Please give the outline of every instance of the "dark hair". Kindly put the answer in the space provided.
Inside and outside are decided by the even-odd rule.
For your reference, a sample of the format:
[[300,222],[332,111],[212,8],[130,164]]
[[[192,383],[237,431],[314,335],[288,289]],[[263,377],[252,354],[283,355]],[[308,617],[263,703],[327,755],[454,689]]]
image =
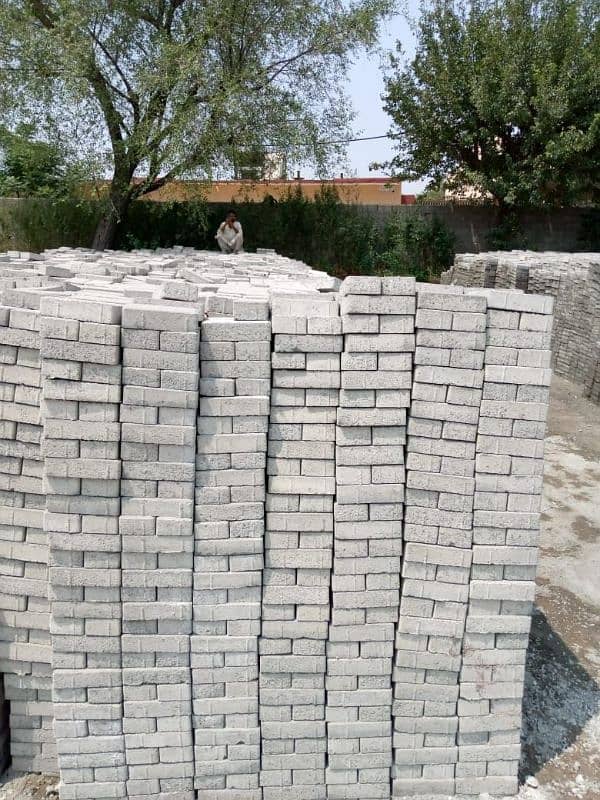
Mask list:
[[230,208],[227,212],[226,216],[233,215],[237,217],[237,214],[235,210],[231,209]]

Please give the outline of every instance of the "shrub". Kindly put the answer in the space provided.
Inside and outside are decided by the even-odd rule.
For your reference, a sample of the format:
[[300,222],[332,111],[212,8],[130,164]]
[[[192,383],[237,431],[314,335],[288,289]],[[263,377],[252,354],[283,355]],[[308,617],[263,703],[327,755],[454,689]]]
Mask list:
[[517,214],[513,212],[508,212],[503,215],[497,225],[491,228],[486,236],[486,243],[489,250],[503,250],[524,249],[528,248],[527,238],[524,232],[519,218]]
[[365,208],[341,204],[337,193],[333,188],[324,187],[313,200],[307,199],[299,189],[291,190],[283,199],[277,200],[268,195],[262,203],[207,204],[201,201],[162,203],[139,201],[132,204],[120,229],[117,246],[127,249],[142,247],[168,247],[177,244],[204,249],[216,249],[214,236],[228,209],[233,206],[237,211],[244,228],[246,250],[252,251],[259,247],[272,248],[283,255],[304,261],[314,267],[341,275],[372,271],[379,230],[375,219]]
[[[422,280],[434,280],[453,261],[453,236],[438,218],[405,209],[395,213],[384,223],[367,207],[342,204],[335,189],[324,187],[313,200],[307,200],[299,190],[291,191],[280,201],[268,196],[262,203],[234,204],[244,228],[246,249],[252,251],[259,247],[272,248],[281,254],[342,277],[347,275],[380,273],[413,275]],[[27,199],[15,201],[0,201],[0,247],[7,249],[40,250],[61,246],[89,246],[102,209],[100,201]],[[116,247],[126,249],[169,247],[180,245],[203,249],[216,249],[215,233],[231,204],[208,204],[201,200],[161,203],[141,200],[131,204],[118,232]]]
[[0,200],[0,248],[39,252],[43,250],[62,246],[87,247],[91,242],[100,214],[100,205],[96,202],[68,198],[52,200],[40,198],[29,198],[18,200]]
[[417,280],[435,282],[439,281],[440,274],[452,264],[455,252],[455,239],[445,223],[435,216],[426,216],[417,212],[394,213],[385,225],[383,233],[383,249],[376,257],[375,266],[377,271],[384,274],[403,275],[414,275]]

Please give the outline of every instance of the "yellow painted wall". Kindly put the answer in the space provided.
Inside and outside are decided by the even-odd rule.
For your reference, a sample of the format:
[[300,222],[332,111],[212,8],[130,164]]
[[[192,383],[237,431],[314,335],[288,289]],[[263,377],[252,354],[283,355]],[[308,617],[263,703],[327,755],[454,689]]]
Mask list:
[[313,198],[323,186],[336,188],[342,202],[350,204],[394,206],[402,204],[401,182],[388,183],[384,180],[364,180],[340,179],[326,182],[299,180],[259,182],[245,181],[218,181],[211,184],[191,181],[175,181],[142,199],[157,202],[182,201],[203,198],[210,202],[232,203],[241,202],[260,202],[269,195],[278,200],[299,187],[307,198]]

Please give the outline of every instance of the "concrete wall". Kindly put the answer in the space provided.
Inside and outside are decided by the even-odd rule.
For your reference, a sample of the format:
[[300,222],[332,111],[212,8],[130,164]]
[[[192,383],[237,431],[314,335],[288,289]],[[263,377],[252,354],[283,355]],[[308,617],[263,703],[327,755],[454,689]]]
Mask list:
[[524,667],[533,599],[549,379],[550,299],[513,293],[418,285],[410,278],[348,278],[339,294],[299,288],[265,297],[249,264],[249,285],[242,291],[243,258],[227,267],[233,298],[199,301],[198,284],[217,277],[217,265],[180,268],[159,299],[143,302],[176,269],[167,257],[142,280],[122,276],[151,256],[109,254],[121,279],[95,294],[12,289],[3,300],[40,308],[0,307],[3,365],[4,484],[6,491],[0,606],[5,630],[2,669],[11,708],[11,753],[22,769],[60,769],[62,799],[251,800],[373,798],[516,792]]
[[[91,241],[99,209],[92,204],[85,213],[75,204],[54,211],[50,201],[0,198],[0,249],[27,248],[36,250],[66,244],[87,246]],[[380,185],[374,185],[364,197],[359,207],[369,212],[382,224],[392,214],[420,214],[439,217],[455,235],[457,253],[478,253],[489,249],[488,233],[499,223],[497,211],[492,207],[463,204],[429,205],[394,205],[400,194],[389,193]],[[518,212],[525,240],[519,245],[541,251],[548,250],[572,252],[591,249],[590,232],[598,227],[600,220],[599,211],[582,208],[566,208],[547,212],[534,210]],[[247,204],[248,215],[240,196],[235,204],[241,219],[256,220],[256,203]],[[226,211],[232,200],[208,203],[211,209],[220,209],[219,216]],[[356,194],[349,190],[342,194],[343,202],[354,205],[358,202]],[[141,237],[151,239],[151,231],[141,224]],[[385,192],[385,202],[378,201],[376,196]],[[127,232],[138,235],[135,226]],[[51,219],[51,230],[47,229],[47,221]],[[263,213],[272,214],[268,208]],[[189,199],[198,197],[192,193]],[[591,240],[597,242],[597,234]],[[351,269],[351,263],[343,265]],[[273,247],[273,242],[264,243]],[[199,242],[192,237],[190,241]]]
[[[436,216],[446,224],[456,237],[456,252],[461,253],[475,253],[487,251],[490,246],[488,237],[493,228],[499,224],[498,212],[492,207],[463,204],[433,205],[419,204],[398,209],[381,206],[367,206],[377,217],[384,221],[391,213],[408,214],[418,213],[427,216]],[[524,238],[523,245],[535,250],[551,250],[567,252],[587,249],[581,237],[585,227],[584,223],[591,213],[589,209],[581,208],[565,208],[546,212],[540,210],[520,211],[517,215],[520,222]]]

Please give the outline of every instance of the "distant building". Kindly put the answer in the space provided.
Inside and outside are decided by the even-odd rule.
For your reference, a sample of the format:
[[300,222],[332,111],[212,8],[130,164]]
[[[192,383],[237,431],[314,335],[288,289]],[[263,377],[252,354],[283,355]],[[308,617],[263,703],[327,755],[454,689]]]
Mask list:
[[266,181],[283,180],[287,179],[287,160],[285,154],[279,153],[265,153],[262,179]]
[[[183,201],[202,198],[209,202],[229,203],[244,202],[262,202],[267,196],[279,201],[299,189],[306,198],[312,199],[324,188],[335,188],[342,202],[348,204],[383,206],[399,206],[414,202],[414,195],[403,196],[401,182],[382,178],[351,178],[341,177],[329,180],[316,180],[299,178],[291,179],[282,179],[277,177],[271,180],[230,180],[207,183],[192,181],[173,181],[142,199],[149,201],[162,202]],[[274,174],[283,167],[278,162],[271,165]]]

